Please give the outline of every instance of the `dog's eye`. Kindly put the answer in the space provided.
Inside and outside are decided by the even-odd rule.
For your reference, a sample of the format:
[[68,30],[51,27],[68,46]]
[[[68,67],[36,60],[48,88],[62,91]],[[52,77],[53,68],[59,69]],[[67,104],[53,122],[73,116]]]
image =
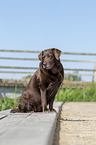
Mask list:
[[43,60],[45,57],[46,56],[42,56]]

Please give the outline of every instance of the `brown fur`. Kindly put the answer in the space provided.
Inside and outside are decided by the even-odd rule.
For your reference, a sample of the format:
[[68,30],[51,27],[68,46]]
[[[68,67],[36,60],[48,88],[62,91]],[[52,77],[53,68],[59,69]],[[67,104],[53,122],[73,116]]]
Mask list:
[[24,90],[20,98],[20,102],[18,106],[18,108],[14,108],[10,111],[14,113],[17,112],[28,112],[30,111],[39,112],[47,110],[47,106],[49,103],[49,110],[51,111],[55,110],[53,108],[53,102],[55,98],[55,96],[63,80],[64,74],[63,67],[61,63],[60,62],[60,58],[61,51],[57,49],[53,48],[49,49],[48,49],[41,52],[38,57],[39,57],[39,60],[41,60],[39,67],[39,68],[31,78],[27,86]]

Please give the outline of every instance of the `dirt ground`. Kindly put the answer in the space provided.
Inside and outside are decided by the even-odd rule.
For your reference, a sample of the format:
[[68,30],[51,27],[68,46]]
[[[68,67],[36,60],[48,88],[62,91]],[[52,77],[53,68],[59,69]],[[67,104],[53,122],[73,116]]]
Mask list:
[[68,102],[70,103],[65,103],[62,107],[61,115],[59,117],[56,126],[55,134],[54,139],[53,145],[96,145],[96,103],[90,103]]

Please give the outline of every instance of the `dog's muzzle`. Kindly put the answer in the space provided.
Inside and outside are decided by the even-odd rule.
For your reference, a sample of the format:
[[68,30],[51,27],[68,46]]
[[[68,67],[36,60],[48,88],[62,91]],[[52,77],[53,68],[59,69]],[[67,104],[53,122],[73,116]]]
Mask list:
[[48,65],[44,63],[43,64],[43,68],[47,70],[49,69],[53,69],[51,68],[53,67],[55,63],[51,64],[53,65]]

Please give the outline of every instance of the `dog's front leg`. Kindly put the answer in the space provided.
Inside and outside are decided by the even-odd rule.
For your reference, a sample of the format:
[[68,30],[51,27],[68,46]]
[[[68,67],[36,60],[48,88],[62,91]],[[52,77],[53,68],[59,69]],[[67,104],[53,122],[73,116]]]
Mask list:
[[42,90],[41,88],[41,100],[43,113],[47,105],[46,100],[46,89]]
[[55,108],[54,110],[53,107],[54,98],[53,97],[49,104],[49,110],[52,112],[56,112]]

